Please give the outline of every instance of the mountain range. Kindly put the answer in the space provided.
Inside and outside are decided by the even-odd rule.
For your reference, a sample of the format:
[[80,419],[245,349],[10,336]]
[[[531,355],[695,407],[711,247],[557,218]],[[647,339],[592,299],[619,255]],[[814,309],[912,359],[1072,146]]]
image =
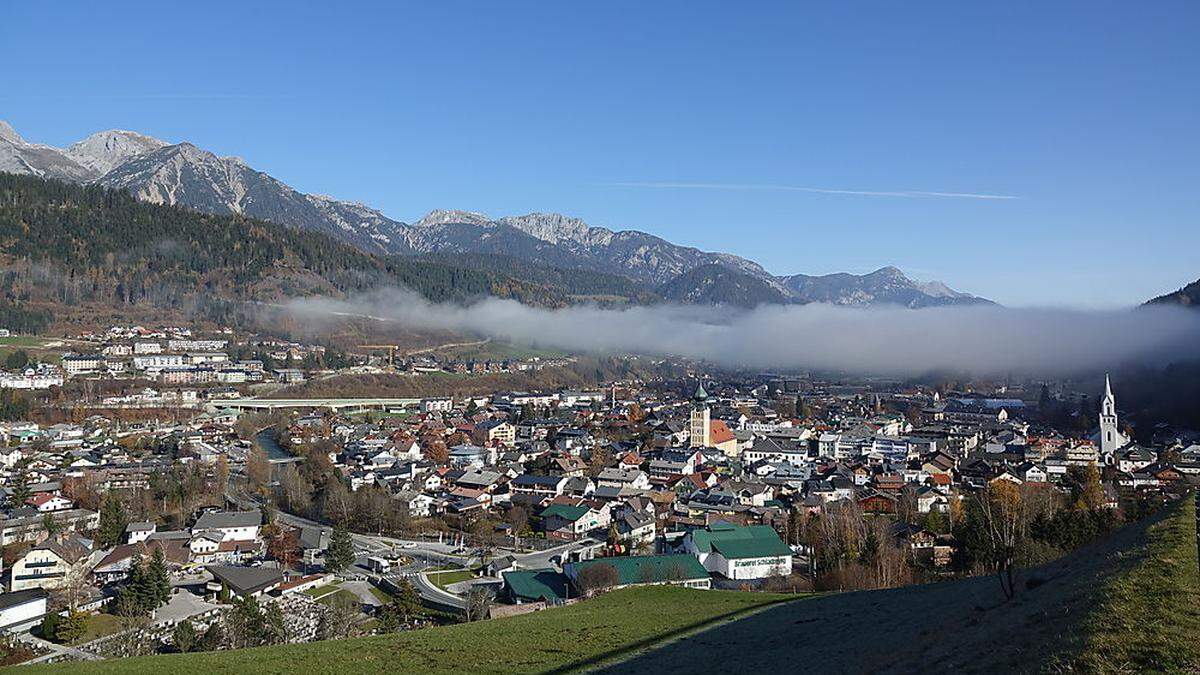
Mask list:
[[639,284],[641,291],[680,301],[749,305],[762,303],[819,302],[843,305],[895,304],[915,308],[940,305],[993,304],[989,300],[953,290],[939,282],[916,282],[892,266],[864,275],[847,274],[775,276],[755,262],[735,255],[678,245],[644,232],[590,226],[581,220],[552,212],[495,218],[466,211],[434,210],[413,224],[397,221],[366,205],[303,193],[233,157],[221,157],[188,143],[170,143],[130,131],[113,130],[96,133],[64,149],[27,142],[8,124],[0,121],[0,171],[120,189],[147,203],[179,206],[215,215],[239,215],[324,233],[375,255],[497,257],[563,269],[573,269],[620,276]]

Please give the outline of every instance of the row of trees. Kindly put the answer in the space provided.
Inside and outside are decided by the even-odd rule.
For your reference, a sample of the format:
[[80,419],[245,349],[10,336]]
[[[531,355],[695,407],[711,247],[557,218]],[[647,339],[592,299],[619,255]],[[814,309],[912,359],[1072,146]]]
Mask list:
[[913,493],[901,494],[896,517],[864,514],[856,502],[849,500],[828,505],[820,515],[811,515],[803,510],[793,510],[783,529],[788,543],[806,545],[817,566],[816,589],[863,589],[892,587],[918,582],[932,572],[912,556],[908,545],[899,538],[897,525],[903,523],[936,534],[952,533],[956,544],[950,570],[962,574],[995,573],[1007,598],[1015,594],[1014,578],[1017,567],[1040,564],[1054,559],[1112,530],[1121,521],[1118,512],[1107,507],[1098,469],[1072,469],[1064,481],[1065,492],[1051,487],[998,481],[959,500],[953,499],[947,512],[918,513]]
[[1072,469],[1064,484],[1068,491],[1065,496],[1051,487],[997,481],[967,498],[964,515],[954,530],[957,543],[955,567],[962,572],[990,572],[996,574],[1006,598],[1011,598],[1016,593],[1015,574],[1017,568],[1047,562],[1111,531],[1121,523],[1118,512],[1107,507],[1098,469],[1093,466],[1084,469]]

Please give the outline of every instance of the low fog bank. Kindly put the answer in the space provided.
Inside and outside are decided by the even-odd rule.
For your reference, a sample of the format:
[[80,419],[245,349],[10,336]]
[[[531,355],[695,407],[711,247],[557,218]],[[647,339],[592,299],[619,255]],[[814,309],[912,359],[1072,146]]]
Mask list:
[[909,376],[943,368],[983,374],[1017,372],[1065,374],[1132,364],[1200,357],[1200,312],[1166,306],[1112,311],[1048,309],[1012,309],[992,306],[909,309],[896,307],[856,308],[821,305],[768,305],[749,310],[704,306],[662,305],[613,309],[587,305],[556,309],[530,307],[511,300],[489,298],[467,305],[432,303],[407,290],[388,289],[347,300],[311,298],[293,300],[286,306],[299,320],[317,322],[338,316],[361,316],[394,321],[405,327],[461,331],[526,345],[602,353],[625,352],[683,356],[727,365],[785,369],[806,368]]

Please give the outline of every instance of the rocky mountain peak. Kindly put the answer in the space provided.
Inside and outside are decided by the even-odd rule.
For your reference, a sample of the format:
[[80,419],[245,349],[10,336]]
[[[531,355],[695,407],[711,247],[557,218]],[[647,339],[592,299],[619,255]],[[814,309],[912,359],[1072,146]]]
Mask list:
[[431,211],[414,224],[417,227],[427,227],[444,224],[459,223],[486,226],[492,222],[486,215],[474,212],[458,210],[443,210],[439,209]]
[[80,141],[73,144],[67,149],[66,154],[82,165],[90,168],[101,174],[105,174],[134,157],[168,145],[165,141],[127,130],[112,129],[93,134]]
[[898,281],[909,281],[908,277],[898,268],[893,266],[884,266],[868,274],[868,276],[872,277],[890,279]]
[[505,217],[498,221],[523,231],[541,240],[556,244],[565,241],[588,245],[608,243],[614,232],[603,228],[592,227],[582,220],[556,213],[547,213],[535,212],[526,215]]
[[9,123],[3,120],[0,120],[0,140],[5,140],[17,144],[24,144],[24,140],[22,138]]

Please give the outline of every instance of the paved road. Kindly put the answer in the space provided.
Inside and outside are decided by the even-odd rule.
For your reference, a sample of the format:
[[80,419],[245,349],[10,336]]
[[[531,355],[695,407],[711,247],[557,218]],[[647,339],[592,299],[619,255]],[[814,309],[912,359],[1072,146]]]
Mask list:
[[535,569],[556,566],[568,560],[571,554],[576,553],[588,548],[602,546],[603,542],[590,538],[585,538],[540,551],[513,555],[518,566],[527,569]]
[[466,602],[462,597],[443,590],[430,581],[425,572],[420,572],[410,578],[422,598],[435,604],[461,610],[466,609]]

